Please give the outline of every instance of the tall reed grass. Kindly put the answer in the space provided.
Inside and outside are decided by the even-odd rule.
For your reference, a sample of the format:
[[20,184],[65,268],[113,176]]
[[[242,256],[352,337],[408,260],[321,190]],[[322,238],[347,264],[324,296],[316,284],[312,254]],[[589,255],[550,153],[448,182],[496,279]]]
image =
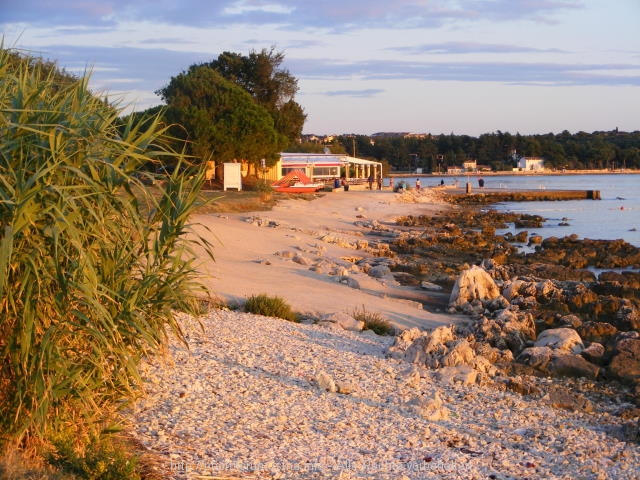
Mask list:
[[135,393],[139,380],[137,366],[141,357],[160,348],[170,331],[181,334],[174,314],[175,308],[189,311],[197,304],[191,300],[204,289],[198,280],[196,250],[212,254],[211,246],[204,238],[184,235],[190,229],[189,216],[196,206],[205,174],[196,168],[186,174],[178,167],[154,196],[135,176],[145,164],[170,160],[184,164],[184,156],[171,150],[166,128],[158,117],[120,126],[119,111],[88,89],[88,76],[61,83],[59,73],[43,67],[42,63],[1,46],[0,56],[0,444],[52,438],[64,431],[75,431],[80,438],[100,423],[104,413]]

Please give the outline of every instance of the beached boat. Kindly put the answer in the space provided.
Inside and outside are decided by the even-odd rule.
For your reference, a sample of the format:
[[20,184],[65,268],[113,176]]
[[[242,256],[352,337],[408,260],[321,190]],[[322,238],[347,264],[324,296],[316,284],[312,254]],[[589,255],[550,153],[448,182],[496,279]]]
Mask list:
[[313,183],[310,178],[306,176],[302,170],[294,170],[286,175],[281,179],[273,183],[272,186],[273,190],[277,192],[292,193],[313,193],[324,188],[324,183]]

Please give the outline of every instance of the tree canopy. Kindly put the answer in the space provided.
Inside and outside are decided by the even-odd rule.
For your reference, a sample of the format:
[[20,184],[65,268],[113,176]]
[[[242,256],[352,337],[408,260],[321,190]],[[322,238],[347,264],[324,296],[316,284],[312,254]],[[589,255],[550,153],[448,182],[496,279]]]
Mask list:
[[267,111],[253,100],[250,94],[235,84],[225,79],[216,71],[205,65],[194,65],[188,71],[173,77],[168,85],[159,92],[167,104],[165,120],[172,124],[172,133],[178,138],[187,140],[193,155],[204,160],[212,158],[218,161],[246,160],[255,164],[263,158],[271,162],[276,160],[279,152],[286,144],[286,139],[276,131],[273,120]]
[[258,52],[252,51],[247,57],[236,53],[224,52],[214,61],[190,66],[187,71],[171,78],[167,86],[157,91],[167,105],[165,120],[172,125],[171,130],[176,139],[187,140],[190,155],[203,160],[213,159],[219,162],[244,160],[256,166],[264,158],[269,166],[275,162],[281,152],[300,137],[306,116],[303,109],[294,99],[298,88],[296,79],[286,70],[281,67],[285,55],[272,49]]

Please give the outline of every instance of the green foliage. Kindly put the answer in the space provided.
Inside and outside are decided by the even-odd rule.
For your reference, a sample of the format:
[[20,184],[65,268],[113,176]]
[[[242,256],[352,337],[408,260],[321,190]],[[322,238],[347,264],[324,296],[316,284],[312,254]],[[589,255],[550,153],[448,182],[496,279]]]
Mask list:
[[158,116],[144,123],[144,127],[132,121],[123,126],[118,125],[118,110],[90,94],[87,77],[60,86],[54,74],[27,57],[18,63],[10,51],[0,47],[0,299],[0,443],[49,438],[72,425],[89,430],[99,425],[104,413],[136,392],[138,359],[162,346],[170,330],[180,334],[173,309],[189,310],[195,304],[190,299],[203,288],[198,282],[194,248],[200,246],[211,255],[210,244],[202,237],[185,238],[190,214],[196,206],[205,172],[183,175],[177,168],[154,193],[134,176],[144,164],[170,160],[182,165],[182,156],[168,149],[167,133]]
[[243,159],[257,166],[263,157],[272,165],[277,160],[279,152],[285,145],[285,138],[274,129],[273,120],[267,111],[255,102],[246,91],[224,78],[212,68],[205,66],[192,66],[189,71],[171,79],[169,85],[159,91],[168,106],[165,116],[167,122],[174,124],[171,131],[176,137],[188,140],[193,155],[203,160],[214,159],[218,162],[223,162]]
[[48,460],[50,465],[56,467],[63,473],[72,474],[76,479],[99,480],[140,480],[141,477],[137,471],[138,462],[136,458],[127,452],[123,446],[107,437],[92,436],[85,447],[79,452],[77,448],[77,443],[74,439],[62,437],[55,438],[52,443],[55,451],[50,454]]
[[363,305],[361,310],[355,308],[351,315],[354,319],[365,322],[363,330],[371,330],[378,335],[395,335],[395,329],[392,324],[378,313],[367,311],[364,305]]
[[357,156],[382,161],[386,160],[394,169],[408,171],[421,167],[426,172],[444,172],[448,166],[461,166],[466,159],[475,159],[478,164],[490,166],[493,170],[510,170],[516,165],[511,155],[514,150],[519,154],[525,156],[542,156],[545,160],[545,167],[560,169],[601,169],[640,168],[640,131],[628,132],[615,131],[589,133],[581,132],[572,134],[567,131],[557,134],[523,135],[497,131],[474,137],[466,135],[443,135],[405,136],[401,134],[378,134],[374,139],[363,135],[343,135],[337,139],[351,155],[355,147]]
[[248,298],[244,307],[245,312],[260,315],[279,318],[296,322],[298,321],[298,315],[292,311],[290,306],[286,302],[285,300],[277,296],[271,297],[265,294],[261,294],[259,295],[254,295]]
[[206,65],[218,72],[226,79],[236,84],[249,93],[255,101],[269,112],[273,119],[276,130],[287,138],[289,144],[295,143],[301,135],[306,116],[301,106],[293,100],[298,90],[297,79],[291,75],[289,71],[281,67],[284,60],[284,54],[271,49],[263,49],[259,52],[251,51],[247,57],[236,53],[224,52],[215,60]]

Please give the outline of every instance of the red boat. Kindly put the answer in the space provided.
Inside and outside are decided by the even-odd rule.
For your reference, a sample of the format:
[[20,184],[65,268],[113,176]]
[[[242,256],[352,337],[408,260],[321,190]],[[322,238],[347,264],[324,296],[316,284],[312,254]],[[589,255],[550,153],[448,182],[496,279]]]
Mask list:
[[306,176],[302,170],[295,170],[290,172],[281,179],[273,183],[272,186],[273,190],[277,192],[294,193],[314,193],[324,188],[324,183],[313,183],[310,178]]

